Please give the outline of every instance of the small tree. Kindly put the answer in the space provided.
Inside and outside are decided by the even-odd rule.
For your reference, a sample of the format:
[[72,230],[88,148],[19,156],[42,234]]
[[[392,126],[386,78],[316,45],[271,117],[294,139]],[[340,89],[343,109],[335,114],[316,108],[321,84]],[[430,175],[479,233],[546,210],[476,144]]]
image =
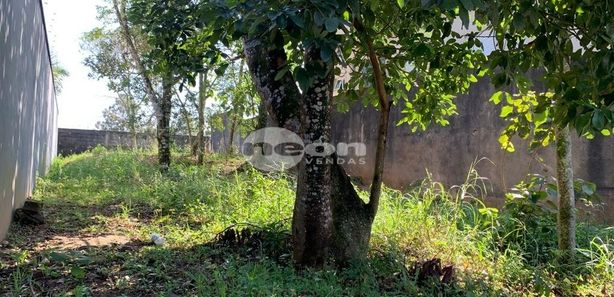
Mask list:
[[225,115],[229,123],[229,140],[227,144],[228,153],[234,153],[234,140],[238,134],[245,134],[246,131],[253,131],[255,127],[255,120],[257,116],[257,107],[259,104],[259,99],[253,87],[251,77],[247,72],[245,64],[243,60],[238,63],[232,64],[220,80],[220,84],[217,97],[221,107],[225,110]]
[[[212,31],[199,25],[202,21],[195,17],[194,13],[200,3],[189,0],[172,0],[164,1],[130,0],[129,9],[117,4],[118,0],[113,0],[116,11],[127,40],[130,40],[130,25],[147,36],[148,49],[145,55],[145,59],[141,59],[136,50],[131,50],[133,58],[140,73],[145,77],[149,74],[158,74],[162,79],[162,96],[156,96],[153,88],[149,88],[150,97],[158,102],[156,111],[158,118],[159,157],[162,171],[168,170],[170,163],[170,135],[168,129],[170,120],[172,89],[176,84],[181,83],[180,90],[185,84],[196,85],[196,78],[199,73],[204,73],[214,67],[205,67],[205,65],[215,65],[219,62],[215,70],[222,73],[228,65],[225,61],[221,61],[221,53],[210,49],[212,45],[208,41]],[[147,87],[152,85],[145,79]],[[205,108],[203,101],[199,108]]]
[[[533,147],[556,142],[557,166],[557,176],[559,192],[558,231],[559,248],[571,259],[575,249],[575,199],[574,195],[570,128],[574,129],[581,135],[590,138],[597,134],[610,135],[614,124],[613,107],[614,93],[614,32],[610,28],[614,28],[614,14],[608,1],[518,1],[501,0],[486,3],[477,10],[479,18],[495,36],[498,48],[490,57],[493,83],[498,87],[512,86],[517,88],[517,94],[499,91],[490,99],[494,103],[503,105],[501,115],[509,123],[500,139],[502,146],[509,151],[513,151],[512,137],[517,135],[523,138],[531,138]],[[534,85],[543,84],[544,92],[534,91]],[[529,70],[534,74],[528,77]]]

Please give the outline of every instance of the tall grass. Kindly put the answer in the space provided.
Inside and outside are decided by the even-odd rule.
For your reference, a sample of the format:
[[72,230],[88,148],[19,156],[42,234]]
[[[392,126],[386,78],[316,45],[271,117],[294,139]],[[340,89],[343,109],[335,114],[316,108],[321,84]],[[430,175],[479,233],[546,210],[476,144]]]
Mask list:
[[[198,291],[215,290],[226,295],[233,286],[254,290],[256,296],[269,295],[382,295],[417,295],[506,296],[539,295],[548,296],[560,291],[565,297],[574,294],[599,296],[605,292],[614,293],[614,230],[585,222],[578,226],[580,260],[572,268],[557,264],[555,218],[527,200],[512,200],[501,210],[486,207],[483,202],[488,193],[487,181],[472,166],[463,184],[449,188],[427,176],[419,185],[404,192],[387,188],[383,192],[380,209],[373,228],[371,257],[368,266],[339,272],[328,270],[304,274],[274,262],[245,262],[229,259],[225,268],[214,270],[206,281],[202,275],[192,275]],[[291,176],[280,174],[265,175],[251,170],[236,172],[230,164],[238,164],[237,160],[211,156],[205,166],[195,166],[187,162],[177,162],[166,177],[158,173],[154,158],[147,152],[111,151],[97,148],[89,153],[57,159],[48,177],[40,180],[36,196],[51,206],[69,203],[87,207],[109,208],[120,205],[124,216],[150,219],[135,232],[137,236],[146,237],[153,232],[161,233],[167,240],[171,249],[187,249],[205,243],[230,226],[272,228],[288,233],[294,198],[295,181]],[[446,289],[418,286],[411,268],[414,263],[439,257],[444,264],[456,267],[458,281],[455,286]],[[360,191],[360,196],[367,197],[368,193]],[[252,283],[243,283],[247,277]]]

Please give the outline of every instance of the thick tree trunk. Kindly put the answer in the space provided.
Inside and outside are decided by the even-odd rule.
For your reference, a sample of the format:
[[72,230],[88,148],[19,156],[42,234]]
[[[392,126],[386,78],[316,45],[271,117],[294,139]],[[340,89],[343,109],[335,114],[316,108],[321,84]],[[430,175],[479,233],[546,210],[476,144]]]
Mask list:
[[556,135],[557,174],[558,188],[559,197],[558,204],[558,237],[559,249],[566,255],[564,255],[569,261],[573,258],[576,246],[576,237],[575,233],[576,225],[576,215],[573,172],[572,161],[572,147],[569,127],[557,128]]
[[207,89],[206,84],[207,76],[206,72],[199,74],[199,84],[198,107],[198,132],[197,141],[198,143],[196,147],[197,151],[198,164],[201,165],[204,163],[205,145],[205,116],[206,94]]
[[275,80],[275,76],[284,68],[288,61],[284,49],[275,47],[270,44],[265,44],[266,39],[244,39],[244,49],[248,67],[254,83],[265,105],[273,125],[279,127],[287,129],[296,133],[300,133],[299,108],[299,102],[302,96],[291,73],[288,72],[279,79]]
[[[263,43],[267,41],[259,39],[245,39],[244,46],[245,54],[254,83],[268,112],[269,118],[272,125],[284,128],[300,134],[300,124],[298,112],[299,101],[302,96],[290,72],[286,73],[279,80],[274,79],[283,68],[287,61],[286,55],[283,49]],[[344,264],[351,261],[364,259],[367,255],[371,230],[372,220],[370,208],[361,200],[344,169],[337,162],[337,155],[332,155],[333,164],[330,169],[330,205],[332,209],[332,232],[330,240],[330,253],[339,264]],[[298,239],[295,243],[294,249],[305,249],[305,246],[296,246],[302,243],[307,244],[304,240]],[[297,253],[304,254],[304,250]]]
[[261,100],[261,101],[258,107],[258,111],[257,122],[255,128],[255,130],[259,130],[267,127],[268,119],[267,108],[264,100]]
[[171,150],[170,123],[172,107],[172,89],[173,85],[169,79],[164,79],[163,86],[163,95],[159,102],[159,109],[160,111],[157,117],[157,129],[158,151],[158,156],[161,173],[167,173],[171,164]]
[[[317,150],[307,150],[303,159],[299,166],[297,194],[294,208],[292,229],[293,239],[293,254],[295,263],[310,266],[321,266],[328,260],[333,230],[333,224],[331,194],[331,186],[332,158],[329,152],[332,135],[330,114],[331,99],[329,90],[332,86],[328,78],[318,78],[304,94],[300,103],[301,128],[301,134],[304,144],[318,146]],[[319,62],[320,50],[311,49],[306,55],[306,65]],[[333,75],[331,66],[328,75]]]

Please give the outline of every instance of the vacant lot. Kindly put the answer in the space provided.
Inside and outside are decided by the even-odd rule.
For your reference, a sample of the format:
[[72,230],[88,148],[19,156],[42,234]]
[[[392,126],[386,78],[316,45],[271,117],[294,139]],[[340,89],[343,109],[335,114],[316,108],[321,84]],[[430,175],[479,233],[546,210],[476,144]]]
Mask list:
[[[49,176],[40,180],[34,199],[43,202],[47,224],[38,227],[13,225],[8,239],[0,247],[0,291],[8,296],[187,296],[486,296],[557,295],[606,296],[614,294],[614,230],[581,223],[578,230],[581,257],[574,267],[562,267],[557,264],[555,222],[552,213],[520,197],[510,200],[503,211],[481,207],[479,199],[484,193],[482,181],[474,172],[470,173],[466,184],[449,190],[429,180],[405,192],[386,190],[379,215],[376,220],[369,262],[342,268],[330,267],[317,271],[295,269],[291,262],[288,235],[294,195],[295,180],[289,175],[265,175],[242,165],[240,160],[223,156],[209,156],[205,166],[198,167],[187,157],[177,159],[168,176],[160,176],[152,154],[145,152],[118,152],[96,149],[89,153],[56,160]],[[163,245],[152,244],[151,234],[159,234],[165,241]]]

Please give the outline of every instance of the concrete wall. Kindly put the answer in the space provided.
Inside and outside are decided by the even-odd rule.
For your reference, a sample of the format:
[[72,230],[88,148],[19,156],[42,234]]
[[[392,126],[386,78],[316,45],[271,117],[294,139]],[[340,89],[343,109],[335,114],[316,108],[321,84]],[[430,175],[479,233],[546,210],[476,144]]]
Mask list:
[[[211,147],[212,151],[217,152],[228,152],[230,145],[231,125],[231,121],[225,113],[222,118],[224,130],[216,130],[211,133],[210,142]],[[232,145],[234,150],[239,151],[243,144],[245,139],[246,138],[242,136],[240,131],[238,131],[239,127],[237,127],[233,138]]]
[[[440,181],[448,185],[456,185],[462,183],[472,163],[478,158],[487,158],[491,161],[481,161],[477,167],[480,175],[488,178],[493,188],[491,204],[500,205],[504,202],[503,193],[531,173],[538,173],[549,176],[555,175],[555,158],[553,149],[541,149],[533,154],[529,154],[526,146],[517,140],[517,153],[510,154],[500,149],[498,138],[504,126],[504,122],[499,118],[500,110],[487,101],[495,91],[486,79],[473,86],[469,94],[459,97],[458,116],[452,117],[450,126],[444,127],[432,126],[426,133],[414,133],[406,126],[395,126],[401,117],[400,108],[393,109],[391,117],[390,131],[385,168],[384,181],[389,187],[404,188],[425,178],[427,168],[436,181]],[[606,217],[610,222],[614,222],[614,174],[614,138],[599,137],[592,141],[575,139],[573,144],[574,164],[576,176],[596,183],[607,203],[601,217]],[[349,174],[369,183],[372,175],[379,114],[372,108],[366,109],[360,103],[345,114],[336,114],[333,122],[334,140],[340,142],[363,142],[368,145],[367,165],[346,165]],[[542,157],[544,162],[537,161]]]
[[30,196],[35,185],[36,176],[45,174],[56,152],[57,132],[57,110],[50,59],[43,14],[41,0],[0,0],[0,176],[0,239],[4,237],[10,224],[13,210],[22,206],[25,199]]
[[[67,129],[59,129],[58,153],[63,156],[74,154],[81,153],[100,145],[110,149],[121,148],[127,149],[132,147],[132,135],[126,132],[91,130]],[[139,148],[144,149],[155,147],[157,143],[156,136],[148,134],[137,134],[137,144]],[[173,137],[174,144],[180,147],[184,147],[188,145],[188,137],[183,135],[177,135]]]

